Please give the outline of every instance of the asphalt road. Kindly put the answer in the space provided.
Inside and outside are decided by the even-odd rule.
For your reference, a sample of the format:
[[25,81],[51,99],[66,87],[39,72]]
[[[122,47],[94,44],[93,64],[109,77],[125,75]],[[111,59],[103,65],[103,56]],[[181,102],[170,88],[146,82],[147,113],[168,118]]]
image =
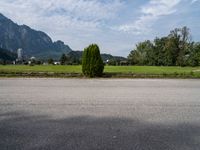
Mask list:
[[200,150],[200,80],[191,80],[135,79],[76,79],[0,79],[0,150]]

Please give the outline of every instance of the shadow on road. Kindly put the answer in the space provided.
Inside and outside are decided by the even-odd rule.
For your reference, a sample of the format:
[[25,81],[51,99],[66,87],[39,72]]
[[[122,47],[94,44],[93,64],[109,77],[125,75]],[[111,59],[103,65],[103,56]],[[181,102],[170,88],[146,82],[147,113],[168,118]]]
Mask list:
[[74,117],[57,120],[52,119],[46,116],[37,116],[25,115],[26,112],[14,113],[0,114],[0,149],[3,150],[187,150],[196,150],[200,148],[200,126],[189,124],[170,125],[152,124],[136,120],[131,120],[124,118],[98,118],[86,116]]

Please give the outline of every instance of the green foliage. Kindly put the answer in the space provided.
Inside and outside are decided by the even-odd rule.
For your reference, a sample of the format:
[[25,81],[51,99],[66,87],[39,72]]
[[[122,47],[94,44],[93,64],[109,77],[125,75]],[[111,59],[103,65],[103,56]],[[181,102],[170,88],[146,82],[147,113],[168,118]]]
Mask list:
[[48,59],[48,64],[54,64],[54,60],[51,58]]
[[120,63],[115,59],[110,59],[107,64],[110,66],[116,66]]
[[129,62],[134,65],[136,64],[139,65],[144,65],[149,63],[149,59],[151,59],[150,56],[151,58],[151,53],[153,52],[151,52],[153,48],[153,43],[152,45],[151,41],[147,40],[148,41],[142,42],[136,45],[136,49],[131,52],[128,57]]
[[82,71],[85,76],[90,77],[97,77],[102,76],[104,68],[104,66],[103,61],[101,57],[100,52],[98,45],[94,44],[91,45],[84,49],[84,51],[82,59]]
[[188,57],[188,64],[192,66],[200,66],[200,43],[194,43],[196,44],[192,44],[190,53]]
[[70,59],[70,61],[72,61],[74,63],[81,64],[82,61],[81,60],[83,53],[83,51],[72,51],[67,54],[67,55]]
[[155,38],[154,42],[148,41],[146,41],[139,43],[133,51],[131,51],[128,57],[129,63],[135,65],[139,65],[160,66],[195,66],[200,65],[200,48],[199,43],[192,43],[190,39],[191,39],[190,32],[189,28],[185,27],[181,28],[177,28],[171,31],[169,35],[166,37],[159,38]]
[[0,48],[0,64],[4,64],[11,63],[13,61],[17,58],[17,54],[14,53],[8,50],[7,50]]
[[64,65],[68,63],[69,62],[69,58],[64,54],[63,53],[60,59],[61,66],[62,65]]

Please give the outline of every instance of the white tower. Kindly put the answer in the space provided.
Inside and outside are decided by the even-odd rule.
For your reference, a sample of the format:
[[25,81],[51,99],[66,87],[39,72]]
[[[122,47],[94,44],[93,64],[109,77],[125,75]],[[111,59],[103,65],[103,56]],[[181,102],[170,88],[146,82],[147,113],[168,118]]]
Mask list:
[[20,62],[23,58],[23,51],[20,47],[17,51],[18,59]]

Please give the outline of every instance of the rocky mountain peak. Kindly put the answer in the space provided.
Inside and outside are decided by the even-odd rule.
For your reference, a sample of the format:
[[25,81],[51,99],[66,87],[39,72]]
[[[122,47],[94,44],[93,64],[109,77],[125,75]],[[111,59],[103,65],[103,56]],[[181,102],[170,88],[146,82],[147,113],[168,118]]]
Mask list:
[[41,31],[37,31],[33,29],[26,25],[19,25],[15,23],[11,20],[6,17],[2,14],[0,12],[0,44],[1,48],[7,49],[11,51],[15,51],[19,48],[22,48],[27,56],[33,56],[44,59],[44,58],[48,58],[50,57],[55,59],[59,58],[62,54],[62,53],[66,53],[66,54],[72,51],[70,47],[63,42],[59,40],[60,41],[53,42],[51,38],[45,33]]

